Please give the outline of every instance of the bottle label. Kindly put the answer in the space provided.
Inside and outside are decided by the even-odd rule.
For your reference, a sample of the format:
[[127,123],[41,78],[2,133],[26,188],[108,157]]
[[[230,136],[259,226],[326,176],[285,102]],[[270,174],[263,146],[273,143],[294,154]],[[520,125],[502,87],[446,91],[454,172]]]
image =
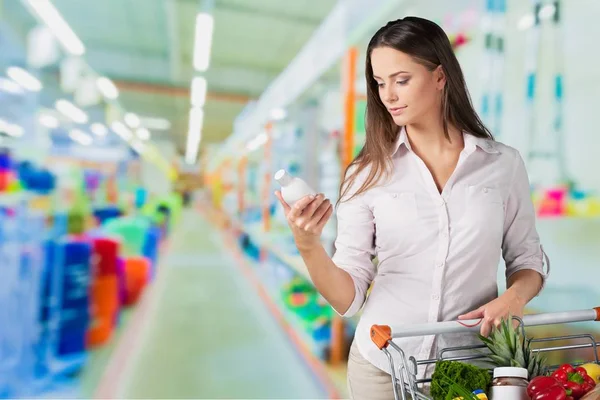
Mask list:
[[515,386],[493,386],[491,392],[491,400],[528,400],[529,398],[525,387]]

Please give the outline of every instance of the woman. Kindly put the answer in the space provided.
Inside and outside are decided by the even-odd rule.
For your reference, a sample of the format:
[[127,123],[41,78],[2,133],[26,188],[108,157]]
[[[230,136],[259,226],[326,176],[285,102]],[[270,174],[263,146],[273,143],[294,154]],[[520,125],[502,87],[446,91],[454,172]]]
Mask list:
[[[425,19],[408,17],[387,24],[376,33],[369,43],[366,60],[367,97],[366,144],[346,172],[337,209],[338,229],[335,255],[331,259],[320,243],[321,231],[333,212],[333,206],[321,195],[305,198],[290,208],[276,192],[283,206],[297,246],[305,262],[315,286],[339,314],[348,318],[364,308],[350,352],[348,370],[348,384],[353,399],[393,399],[388,359],[370,340],[369,329],[373,324],[391,325],[482,318],[481,334],[486,335],[509,314],[521,316],[526,304],[540,292],[547,274],[543,267],[544,255],[535,226],[535,214],[530,197],[528,178],[522,158],[515,149],[494,141],[472,107],[461,69],[446,35],[438,25]],[[397,342],[406,353],[420,359],[432,359],[440,348],[473,343],[474,335],[441,335],[437,337],[408,338]],[[497,269],[501,252],[506,264],[507,291],[498,297]],[[376,255],[379,264],[371,262]],[[373,285],[367,301],[367,290]]]

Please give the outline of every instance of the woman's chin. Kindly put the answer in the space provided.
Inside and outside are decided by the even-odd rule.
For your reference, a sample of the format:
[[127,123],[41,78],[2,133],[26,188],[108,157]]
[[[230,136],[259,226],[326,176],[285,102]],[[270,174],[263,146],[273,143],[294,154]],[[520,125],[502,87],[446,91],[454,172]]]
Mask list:
[[399,126],[404,126],[407,124],[408,120],[405,115],[397,115],[399,116],[394,116],[392,117],[395,124]]

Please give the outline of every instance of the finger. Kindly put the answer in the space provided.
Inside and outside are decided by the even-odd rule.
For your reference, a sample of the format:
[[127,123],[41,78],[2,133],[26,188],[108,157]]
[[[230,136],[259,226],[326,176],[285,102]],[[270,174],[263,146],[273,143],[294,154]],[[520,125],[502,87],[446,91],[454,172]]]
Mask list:
[[496,318],[495,320],[494,318],[493,324],[492,324],[494,328],[498,329],[501,325],[503,320],[503,318]]
[[331,216],[333,212],[333,205],[330,204],[326,212],[323,216],[319,222],[317,226],[318,229],[322,229],[326,224]]
[[302,213],[305,208],[314,200],[315,196],[314,195],[310,195],[302,198],[295,203],[291,208],[290,212],[290,216],[294,219],[298,218]]
[[491,332],[491,323],[488,321],[484,321],[481,327],[480,334],[484,337],[488,337]]
[[326,200],[324,195],[322,194],[318,194],[310,204],[303,209],[301,216],[302,218],[306,218],[307,222],[309,222],[313,217],[318,209],[323,203]]
[[[318,223],[327,210],[330,204],[329,200],[322,197],[320,200],[318,196],[310,205],[306,210],[315,208],[311,216],[311,221]],[[309,212],[305,211],[307,215],[307,217]],[[304,217],[304,212],[303,215]]]
[[[330,200],[325,200],[319,206],[311,217],[307,217],[307,222],[305,228],[306,231],[309,231],[317,227],[322,217],[327,211],[330,205]],[[313,203],[318,202],[316,198]],[[304,213],[302,217],[304,219]],[[311,205],[310,207],[312,207],[312,203]]]
[[283,206],[285,215],[286,215],[290,212],[291,208],[283,198],[280,191],[275,191],[275,195],[279,200],[282,205]]
[[484,314],[484,310],[482,308],[475,310],[459,316],[458,319],[461,320],[475,319],[479,318],[483,318]]

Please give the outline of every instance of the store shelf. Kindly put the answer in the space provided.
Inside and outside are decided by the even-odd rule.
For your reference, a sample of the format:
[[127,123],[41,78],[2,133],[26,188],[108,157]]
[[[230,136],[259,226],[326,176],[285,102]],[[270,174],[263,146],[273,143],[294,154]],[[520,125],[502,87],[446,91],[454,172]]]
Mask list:
[[245,225],[242,230],[259,246],[268,250],[272,255],[291,268],[301,276],[311,282],[312,282],[309,272],[301,256],[287,253],[286,251],[281,249],[281,240],[280,231],[266,233],[261,229],[260,224]]
[[[276,306],[279,313],[283,316],[283,320],[288,327],[300,337],[302,343],[306,345],[306,349],[312,354],[316,355],[321,358],[324,354],[329,342],[324,340],[320,341],[311,336],[299,316],[287,307],[281,299],[281,293],[274,288],[269,287],[261,281],[262,287],[269,296],[274,305]],[[244,254],[244,258],[247,263],[254,267],[254,272],[259,279],[261,275],[257,272],[261,267],[250,257]]]
[[[301,256],[287,253],[279,246],[276,245],[281,241],[281,231],[265,232],[263,231],[260,223],[244,224],[237,219],[220,212],[217,220],[222,221],[227,221],[231,227],[238,231],[242,232],[249,236],[251,241],[257,246],[265,249],[278,260],[312,284],[312,280],[305,264]],[[360,318],[360,313],[350,318],[344,320],[352,329],[355,329]]]

